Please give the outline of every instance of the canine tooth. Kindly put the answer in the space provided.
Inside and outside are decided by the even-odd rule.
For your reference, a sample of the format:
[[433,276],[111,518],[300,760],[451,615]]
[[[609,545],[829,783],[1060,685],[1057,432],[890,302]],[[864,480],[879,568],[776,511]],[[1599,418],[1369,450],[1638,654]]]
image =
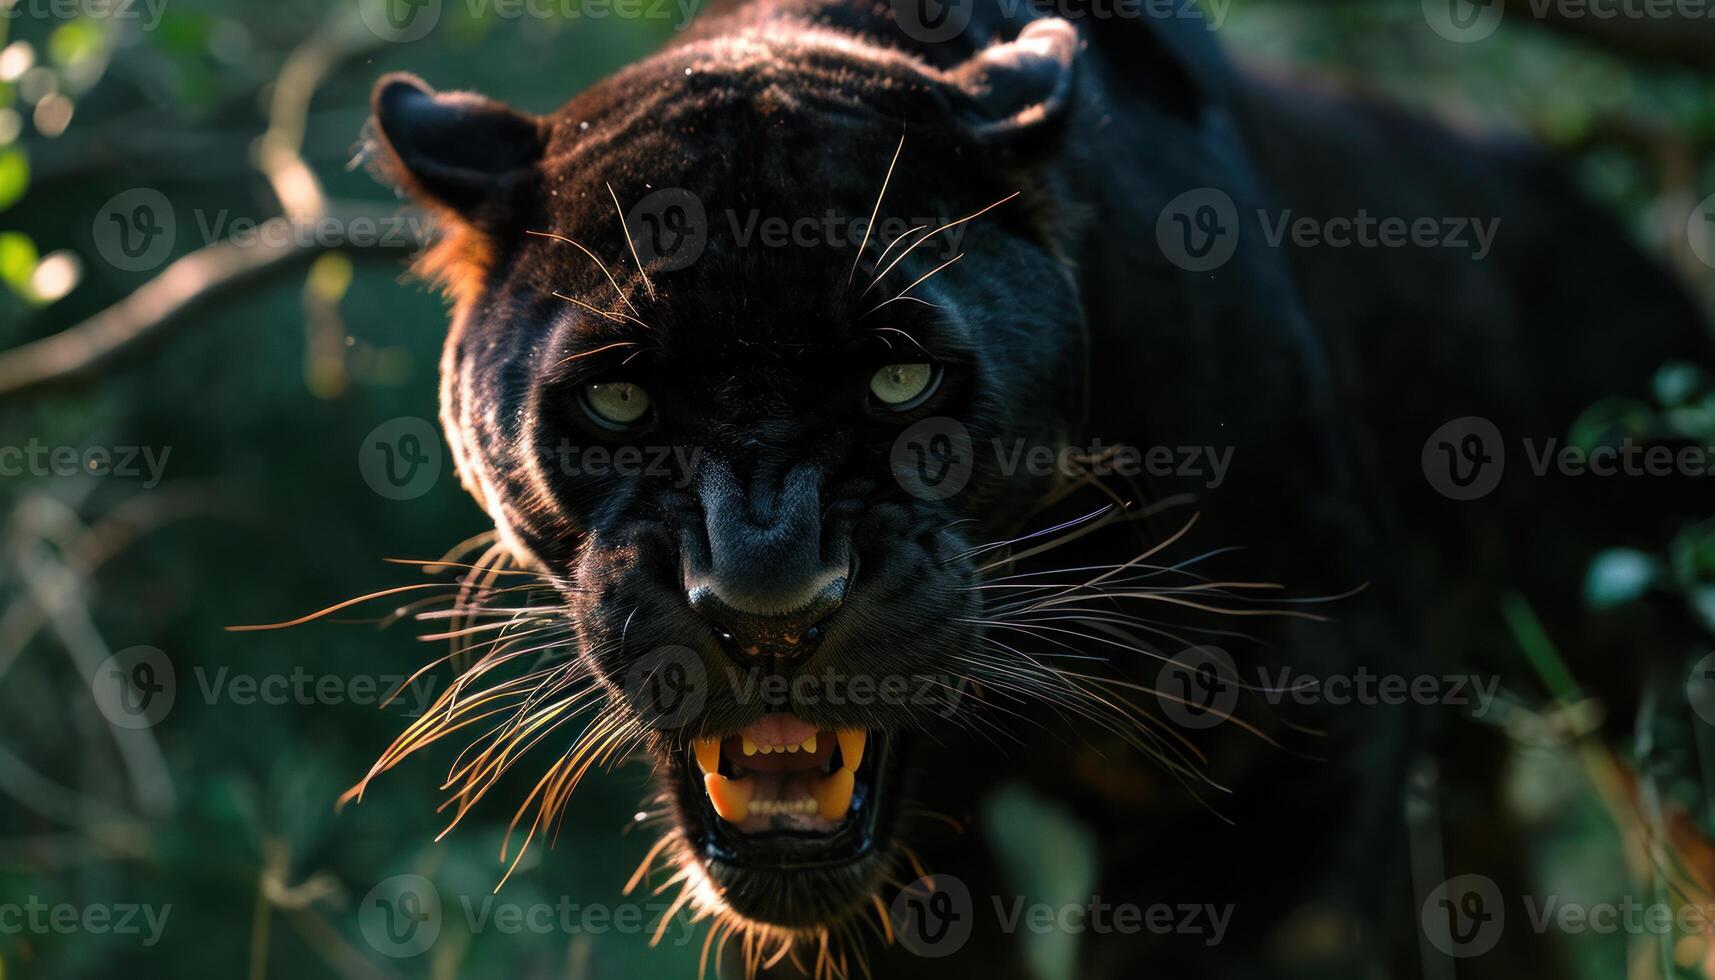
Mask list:
[[867,741],[867,734],[866,730],[841,730],[836,733],[843,759],[843,768],[849,772],[854,772],[861,764]]
[[758,746],[748,737],[742,737],[742,751],[745,756],[752,756],[758,753]]
[[816,736],[813,732],[801,745],[801,749],[807,753],[813,753],[817,751],[817,740]]
[[824,820],[835,821],[843,817],[849,809],[851,803],[855,781],[854,773],[850,769],[842,768],[828,776],[812,781],[812,793],[817,804],[819,814]]
[[730,823],[738,823],[747,819],[750,814],[750,802],[755,786],[754,780],[747,778],[733,780],[712,772],[705,775],[705,789],[717,813],[723,819]]
[[705,774],[711,774],[718,772],[720,753],[720,745],[721,739],[717,736],[693,739],[693,746],[698,763]]

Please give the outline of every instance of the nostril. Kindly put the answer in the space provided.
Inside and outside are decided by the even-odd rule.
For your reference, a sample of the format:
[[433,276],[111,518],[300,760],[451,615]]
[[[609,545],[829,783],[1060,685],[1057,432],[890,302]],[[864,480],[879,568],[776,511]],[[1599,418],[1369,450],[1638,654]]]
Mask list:
[[745,608],[724,598],[707,582],[688,591],[687,598],[690,608],[708,623],[715,637],[729,654],[742,658],[762,657],[793,658],[808,655],[825,637],[829,620],[842,604],[846,582],[842,579],[828,583],[808,602],[784,612],[760,612]]

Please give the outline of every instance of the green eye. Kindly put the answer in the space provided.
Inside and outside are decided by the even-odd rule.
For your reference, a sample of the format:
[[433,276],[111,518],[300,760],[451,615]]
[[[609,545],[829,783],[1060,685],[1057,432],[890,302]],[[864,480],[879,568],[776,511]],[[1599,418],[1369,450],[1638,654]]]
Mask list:
[[647,413],[650,405],[650,399],[646,391],[639,386],[628,382],[602,382],[588,384],[583,391],[586,411],[599,423],[611,428],[625,428],[635,423]]
[[938,377],[936,366],[927,362],[887,365],[875,372],[869,383],[870,392],[882,403],[893,408],[907,408],[922,400],[931,391]]

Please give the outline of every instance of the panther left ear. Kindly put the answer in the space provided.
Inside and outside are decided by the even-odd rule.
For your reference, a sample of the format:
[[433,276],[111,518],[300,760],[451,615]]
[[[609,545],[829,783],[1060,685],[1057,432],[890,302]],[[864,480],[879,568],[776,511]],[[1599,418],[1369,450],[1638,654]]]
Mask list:
[[1063,18],[1043,18],[1028,23],[1015,39],[988,47],[947,73],[951,109],[967,131],[980,142],[1006,142],[1051,126],[1063,117],[1071,102],[1077,54],[1082,43],[1075,27]]
[[444,220],[434,243],[417,261],[417,271],[462,306],[478,294],[509,224],[518,219],[524,197],[536,184],[548,134],[547,122],[472,93],[438,93],[413,74],[395,73],[380,78],[372,94],[372,115],[365,136],[370,168],[380,178]]
[[382,177],[424,204],[451,211],[472,223],[481,224],[508,204],[520,186],[532,178],[544,151],[547,132],[546,121],[472,93],[438,93],[413,74],[395,73],[380,78],[372,94],[371,144],[372,162]]

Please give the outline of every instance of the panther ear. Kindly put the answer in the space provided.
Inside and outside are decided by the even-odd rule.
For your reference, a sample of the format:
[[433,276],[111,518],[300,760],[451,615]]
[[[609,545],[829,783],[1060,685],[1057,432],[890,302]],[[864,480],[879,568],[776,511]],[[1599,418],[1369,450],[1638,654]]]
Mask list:
[[437,93],[413,74],[395,73],[382,77],[373,89],[370,128],[371,161],[381,177],[424,204],[457,215],[478,226],[500,217],[521,186],[532,178],[543,153],[548,129],[545,121],[472,93]]
[[951,109],[967,131],[980,142],[1006,142],[1053,125],[1065,115],[1072,98],[1076,58],[1082,42],[1074,25],[1061,18],[1043,18],[1028,23],[1015,39],[990,46],[947,73]]

